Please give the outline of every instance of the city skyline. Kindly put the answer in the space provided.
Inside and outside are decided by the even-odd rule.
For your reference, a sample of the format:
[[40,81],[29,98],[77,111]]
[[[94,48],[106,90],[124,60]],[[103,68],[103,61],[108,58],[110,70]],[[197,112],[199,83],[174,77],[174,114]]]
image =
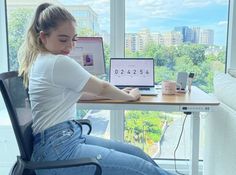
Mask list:
[[[170,31],[176,26],[185,26],[194,27],[198,26],[204,29],[210,29],[214,30],[215,34],[215,44],[218,45],[225,46],[226,42],[228,10],[228,0],[158,0],[136,0],[138,1],[130,0],[126,0],[126,24],[126,33],[134,33],[138,32],[141,28],[148,28],[152,32],[161,32]],[[98,20],[101,30],[106,31],[110,34],[110,0],[89,0],[85,1],[79,0],[70,0],[72,1],[59,0],[64,4],[71,4],[75,3],[78,4],[90,5],[93,10],[98,14]]]
[[187,26],[178,26],[180,27],[175,27],[174,30],[170,31],[166,31],[162,33],[152,33],[147,29],[140,30],[139,32],[135,33],[125,33],[125,48],[129,49],[133,52],[140,51],[144,50],[147,44],[151,41],[155,43],[155,44],[169,46],[176,46],[185,43],[190,43],[201,44],[210,46],[214,45],[214,30],[208,29],[202,29],[199,27],[194,28],[190,28]]
[[[161,32],[166,31],[170,31],[175,26],[179,26],[200,27],[203,29],[211,29],[215,31],[215,44],[220,45],[225,45],[226,33],[226,29],[227,21],[225,21],[227,14],[227,6],[225,3],[218,1],[187,1],[183,4],[182,1],[173,1],[167,0],[164,5],[163,1],[157,1],[160,3],[153,3],[156,2],[152,0],[148,1],[150,2],[141,0],[140,2],[145,10],[140,9],[136,9],[136,12],[129,12],[140,16],[136,17],[136,19],[139,19],[139,25],[143,22],[143,26],[148,26],[151,32],[154,31],[159,31]],[[126,26],[127,28],[135,30],[134,25]],[[139,10],[145,11],[146,14],[138,13]],[[168,9],[173,9],[175,10],[169,13]],[[127,22],[126,25],[130,25],[130,22]],[[144,20],[148,18],[152,20]],[[147,18],[149,14],[151,17]],[[133,15],[127,15],[128,17]],[[155,23],[152,22],[155,21]]]

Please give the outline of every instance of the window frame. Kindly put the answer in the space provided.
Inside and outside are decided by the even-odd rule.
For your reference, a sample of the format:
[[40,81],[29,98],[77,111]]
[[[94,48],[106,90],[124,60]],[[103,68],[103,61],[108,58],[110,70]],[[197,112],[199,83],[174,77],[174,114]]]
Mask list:
[[6,0],[2,1],[0,1],[0,24],[1,28],[0,33],[0,38],[2,38],[2,40],[0,46],[0,51],[1,55],[0,62],[0,72],[3,72],[8,71],[8,49],[7,32],[7,13],[6,4]]
[[111,57],[115,57],[113,58],[120,57],[124,57],[125,53],[125,0],[118,0],[120,1],[114,0],[110,0],[110,33],[111,31],[110,35],[111,39],[110,40],[111,53]]
[[[110,31],[111,31],[110,35],[111,57],[124,57],[125,53],[125,0],[110,0]],[[229,7],[228,30],[227,39],[226,62],[226,68],[232,68],[236,69],[236,40],[232,39],[236,37],[236,30],[236,2],[233,0],[229,0]],[[0,38],[2,38],[0,46],[0,51],[1,55],[0,62],[0,72],[8,71],[8,52],[7,29],[7,17],[6,0],[0,2],[0,21],[1,27],[0,34]],[[120,115],[115,117],[115,119],[111,119],[112,126],[120,126],[117,128],[111,129],[111,135],[122,135],[120,128],[124,126],[124,114],[120,114]],[[121,124],[121,126],[118,125]]]
[[228,25],[227,43],[226,64],[226,71],[225,69],[226,73],[228,68],[232,68],[236,69],[236,40],[232,38],[236,38],[236,32],[232,32],[236,30],[236,2],[233,0],[229,0],[229,8]]
[[[111,58],[116,58],[120,57],[120,58],[124,57],[125,53],[125,0],[118,0],[120,1],[114,0],[110,0],[110,38]],[[114,117],[110,117],[110,137],[113,138],[121,138],[121,141],[125,140],[124,139],[124,134],[122,128],[124,128],[124,120],[125,116],[124,112],[120,111],[117,111],[116,115],[112,114],[109,116],[116,116]],[[111,114],[114,111],[110,111]]]
[[[124,51],[125,45],[125,0],[112,0],[110,1],[111,9],[111,13],[110,11],[111,17],[111,57],[124,57],[125,53],[125,49]],[[236,4],[233,0],[229,0],[229,7],[228,26],[227,43],[226,54],[225,71],[229,68],[236,68],[236,40],[233,40],[233,38],[236,38],[236,32],[232,32],[236,30]],[[122,128],[124,128],[124,114],[120,112],[120,115],[115,117],[114,119],[110,117],[110,125],[113,126],[119,126],[119,128],[113,129],[111,129],[111,136],[120,136],[117,138],[124,138],[124,133],[122,133]],[[121,126],[119,125],[117,124],[121,124]]]

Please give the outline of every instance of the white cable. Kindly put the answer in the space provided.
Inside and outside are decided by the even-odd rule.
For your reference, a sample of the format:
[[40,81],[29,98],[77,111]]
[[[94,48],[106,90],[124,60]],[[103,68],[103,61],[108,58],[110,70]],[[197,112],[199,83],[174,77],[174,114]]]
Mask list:
[[178,141],[177,145],[174,151],[174,160],[175,172],[180,175],[186,175],[182,173],[177,170],[176,165],[176,152],[179,146],[182,136],[184,129],[185,122],[187,117],[187,114],[186,114],[183,122],[181,131]]

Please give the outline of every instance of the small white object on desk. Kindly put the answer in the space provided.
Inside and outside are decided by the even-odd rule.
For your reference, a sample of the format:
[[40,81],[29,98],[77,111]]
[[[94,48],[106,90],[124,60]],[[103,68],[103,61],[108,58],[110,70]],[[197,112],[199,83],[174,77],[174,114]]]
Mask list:
[[191,92],[191,88],[193,79],[194,77],[194,73],[189,73],[188,82],[188,91]]

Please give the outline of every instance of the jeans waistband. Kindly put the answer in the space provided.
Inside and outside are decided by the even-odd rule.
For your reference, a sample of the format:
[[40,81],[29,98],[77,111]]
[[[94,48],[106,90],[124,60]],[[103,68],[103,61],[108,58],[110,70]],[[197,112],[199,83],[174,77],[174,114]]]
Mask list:
[[34,144],[36,144],[40,142],[41,140],[50,136],[61,130],[68,128],[77,128],[81,130],[81,135],[82,133],[82,128],[81,123],[80,125],[77,121],[73,120],[68,120],[70,121],[66,121],[55,125],[41,132],[36,134],[35,136],[34,134]]

